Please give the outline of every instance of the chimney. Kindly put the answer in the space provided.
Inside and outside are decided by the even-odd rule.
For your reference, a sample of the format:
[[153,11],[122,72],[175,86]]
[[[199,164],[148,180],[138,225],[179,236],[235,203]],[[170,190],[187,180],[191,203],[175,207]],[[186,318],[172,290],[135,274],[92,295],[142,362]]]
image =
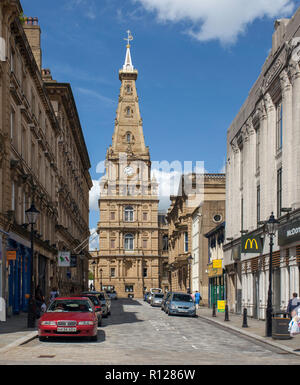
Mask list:
[[41,40],[41,31],[40,27],[38,23],[38,18],[36,17],[26,17],[23,26],[26,35],[37,64],[38,67],[41,72],[42,64]]

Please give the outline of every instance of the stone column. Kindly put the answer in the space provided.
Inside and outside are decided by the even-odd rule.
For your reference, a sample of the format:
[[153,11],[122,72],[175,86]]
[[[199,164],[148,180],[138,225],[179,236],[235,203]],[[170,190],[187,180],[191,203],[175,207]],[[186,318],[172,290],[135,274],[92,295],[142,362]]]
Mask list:
[[265,177],[263,182],[265,186],[265,198],[263,203],[264,207],[264,215],[261,220],[267,220],[271,214],[273,210],[276,216],[275,212],[276,204],[276,189],[277,179],[276,174],[275,155],[276,113],[273,101],[269,93],[264,94],[264,99],[267,116],[267,129],[264,135],[264,142],[263,153],[265,155],[261,166],[265,168]]
[[300,207],[300,143],[300,129],[299,131],[300,123],[300,72],[299,63],[291,62],[290,69],[292,76],[292,124],[293,130],[292,135],[293,139],[291,151],[292,151],[292,162],[293,170],[292,181],[294,181],[292,188],[294,192],[291,206],[295,209]]
[[292,150],[293,144],[293,106],[292,89],[290,81],[287,74],[286,70],[283,70],[280,76],[281,85],[282,93],[282,103],[283,113],[282,120],[283,132],[282,155],[283,174],[282,175],[282,207],[290,207],[293,200],[293,175],[292,177],[293,169],[293,154]]

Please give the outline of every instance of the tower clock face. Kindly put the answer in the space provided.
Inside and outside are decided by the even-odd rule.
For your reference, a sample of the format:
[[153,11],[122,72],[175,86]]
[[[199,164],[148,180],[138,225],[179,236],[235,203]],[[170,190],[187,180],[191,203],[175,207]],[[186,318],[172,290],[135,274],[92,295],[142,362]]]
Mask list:
[[130,166],[128,166],[124,168],[124,174],[128,176],[132,176],[134,173],[134,171],[132,167]]

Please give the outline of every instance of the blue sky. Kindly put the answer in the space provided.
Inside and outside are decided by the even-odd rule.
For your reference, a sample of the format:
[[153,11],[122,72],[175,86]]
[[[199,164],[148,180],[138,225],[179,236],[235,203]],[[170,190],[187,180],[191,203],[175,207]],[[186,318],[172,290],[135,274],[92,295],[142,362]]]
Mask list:
[[[51,69],[53,78],[61,82],[71,82],[92,166],[90,172],[93,180],[97,181],[101,176],[96,171],[97,164],[104,159],[113,134],[120,84],[118,73],[124,62],[126,49],[126,31],[130,29],[134,37],[131,47],[133,66],[139,70],[137,85],[146,144],[150,147],[151,161],[204,161],[205,170],[212,173],[222,171],[226,154],[226,136],[227,130],[246,98],[258,75],[271,47],[274,19],[291,16],[299,5],[299,1],[285,0],[170,0],[54,0],[47,2],[36,0],[21,0],[25,16],[38,16],[42,32],[43,68]],[[95,196],[98,190],[94,189],[91,198],[90,228],[95,228],[99,217]]]

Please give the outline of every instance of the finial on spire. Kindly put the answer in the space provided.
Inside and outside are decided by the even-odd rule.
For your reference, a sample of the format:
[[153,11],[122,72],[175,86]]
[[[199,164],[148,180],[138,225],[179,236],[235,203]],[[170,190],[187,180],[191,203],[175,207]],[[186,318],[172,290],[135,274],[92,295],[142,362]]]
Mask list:
[[127,41],[127,48],[130,48],[130,41],[134,40],[133,39],[133,37],[130,30],[127,31],[128,37],[123,39],[126,41]]

